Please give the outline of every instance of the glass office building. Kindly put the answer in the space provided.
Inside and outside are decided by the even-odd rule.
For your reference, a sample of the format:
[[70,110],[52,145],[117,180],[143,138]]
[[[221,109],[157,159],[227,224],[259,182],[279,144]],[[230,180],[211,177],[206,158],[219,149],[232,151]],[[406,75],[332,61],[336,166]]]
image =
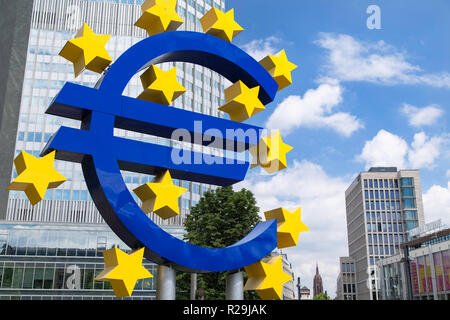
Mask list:
[[408,299],[421,300],[450,300],[450,229],[445,229],[410,241],[401,245],[408,248],[408,259],[406,261],[404,251],[394,256],[378,261],[377,266],[380,277],[381,299],[388,300],[404,300]]
[[[113,35],[105,47],[114,61],[130,47],[147,36],[146,31],[134,26],[141,14],[140,6],[144,0],[106,0],[102,1],[78,0],[34,0],[24,84],[20,109],[16,149],[16,155],[23,150],[37,157],[49,139],[61,125],[79,128],[81,122],[45,114],[46,109],[67,80],[76,83],[93,88],[101,75],[86,70],[80,77],[74,78],[72,63],[59,56],[59,52],[67,41],[72,39],[84,21],[97,33]],[[80,164],[60,161],[56,161],[55,168],[69,180],[55,190],[48,190],[44,200],[32,208],[23,192],[10,192],[6,217],[7,221],[27,221],[85,223],[104,223],[91,200],[85,184]],[[206,68],[188,63],[166,63],[158,65],[165,71],[177,66],[178,80],[188,91],[174,102],[172,106],[220,117],[224,115],[218,108],[224,101],[224,78]],[[225,11],[224,1],[212,0],[178,0],[177,11],[185,22],[178,30],[202,31],[199,19],[213,6]],[[156,216],[150,216],[158,223],[166,223],[182,225],[189,208],[197,203],[202,193],[211,186],[176,180],[175,183],[189,189],[180,200],[181,215],[167,222],[162,221]],[[145,142],[169,145],[173,143],[169,140],[139,133],[116,129],[115,135]],[[151,180],[152,176],[123,172],[124,181],[131,190]],[[132,97],[137,97],[143,90],[138,73],[130,81],[123,94]],[[203,147],[204,152],[220,152]],[[12,179],[18,174],[13,170]]]
[[401,243],[407,241],[407,231],[411,229],[424,224],[424,220],[420,174],[418,170],[398,170],[394,167],[380,167],[378,168],[371,168],[366,172],[361,172],[345,192],[349,255],[355,262],[356,286],[357,299],[370,300],[375,300],[379,298],[380,292],[376,267],[376,261],[399,253]]
[[[58,189],[50,189],[40,203],[32,207],[23,192],[10,191],[5,222],[0,227],[0,243],[5,246],[0,256],[1,296],[5,298],[12,297],[32,298],[89,297],[112,297],[114,292],[105,284],[92,282],[92,275],[103,269],[103,259],[99,254],[100,250],[119,244],[97,210],[86,187],[80,164],[56,160],[55,168],[68,179]],[[141,15],[141,5],[145,0],[33,0],[32,17],[16,141],[15,156],[22,150],[38,157],[47,142],[60,126],[79,128],[81,122],[45,114],[45,110],[67,81],[90,87],[94,87],[100,75],[87,70],[74,79],[73,64],[58,55],[66,42],[74,37],[77,30],[86,22],[95,33],[113,35],[105,46],[113,61],[134,44],[147,37],[147,32],[133,25]],[[224,103],[224,87],[228,85],[226,79],[206,68],[192,64],[176,62],[157,65],[165,71],[177,66],[177,79],[188,91],[169,106],[220,117],[225,117],[217,108]],[[189,190],[179,199],[180,215],[164,221],[154,214],[149,214],[149,218],[165,228],[172,234],[181,235],[185,218],[192,206],[196,205],[204,192],[215,186],[175,180],[174,183]],[[225,0],[178,0],[176,10],[184,22],[178,30],[203,31],[199,19],[213,7],[225,11]],[[115,128],[115,136],[157,144],[174,145],[170,140]],[[152,176],[122,171],[123,177],[130,191],[151,180]],[[123,94],[132,97],[137,97],[143,90],[138,73],[131,79]],[[132,296],[150,298],[154,297],[154,286],[143,281]],[[79,292],[75,289],[67,291],[67,278],[75,273],[79,274]],[[223,155],[221,151],[203,146],[182,145],[182,147],[210,153]],[[11,181],[18,174],[13,170],[11,174]],[[150,272],[155,267],[148,264]],[[56,244],[53,239],[61,239]]]

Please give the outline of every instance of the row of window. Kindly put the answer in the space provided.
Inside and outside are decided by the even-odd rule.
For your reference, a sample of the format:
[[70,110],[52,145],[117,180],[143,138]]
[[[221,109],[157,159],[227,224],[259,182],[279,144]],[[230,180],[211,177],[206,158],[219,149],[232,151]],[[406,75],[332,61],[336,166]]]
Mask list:
[[388,255],[394,255],[395,253],[394,245],[385,245],[375,246],[369,245],[369,254],[371,255],[375,254],[376,255],[380,254],[383,255],[383,254]]
[[364,179],[363,184],[365,189],[366,188],[384,188],[394,188],[398,188],[398,180],[396,179]]
[[[365,189],[366,188],[395,188],[399,188],[399,183],[397,179],[364,179],[363,184]],[[401,178],[400,181],[400,186],[403,187],[412,187],[414,184],[413,178]]]
[[18,141],[40,142],[48,142],[52,135],[52,133],[32,132],[18,132]]
[[[366,214],[366,220],[368,221],[372,220],[373,221],[377,220],[380,221],[389,221],[393,220],[402,221],[401,211],[394,212],[396,211],[390,212],[391,211],[386,212],[382,212],[376,211],[378,212],[373,211],[371,212],[367,211]],[[405,214],[405,218],[406,220],[406,216]],[[414,210],[411,211],[415,212]],[[415,213],[414,216],[415,218]],[[409,214],[408,217],[410,216]]]
[[354,263],[342,263],[341,268],[342,272],[354,272]]
[[365,199],[399,199],[399,190],[366,190],[364,191]]
[[[400,204],[400,200],[390,200],[392,201],[386,200],[366,200],[365,203],[365,209],[368,210],[401,210]],[[403,199],[404,204],[405,204],[404,208],[414,208],[414,199]]]
[[[394,234],[368,234],[368,243],[373,244],[371,243],[378,244],[386,244],[396,242],[396,243],[403,242],[404,238],[402,234],[399,234],[396,238],[397,234],[393,235]],[[397,240],[399,241],[395,241],[396,240]]]
[[395,223],[383,223],[379,222],[377,223],[367,223],[367,231],[370,232],[403,232],[403,225],[401,222]]
[[[94,279],[104,268],[104,264],[55,263],[14,263],[8,262],[4,263],[0,262],[0,288],[28,289],[41,289],[74,290],[111,290],[112,288],[109,282],[102,282],[94,281]],[[155,290],[155,278],[139,280],[136,284],[134,290]],[[145,266],[150,272],[154,274],[154,265],[146,264]]]
[[343,292],[346,293],[356,293],[356,288],[355,284],[343,284]]

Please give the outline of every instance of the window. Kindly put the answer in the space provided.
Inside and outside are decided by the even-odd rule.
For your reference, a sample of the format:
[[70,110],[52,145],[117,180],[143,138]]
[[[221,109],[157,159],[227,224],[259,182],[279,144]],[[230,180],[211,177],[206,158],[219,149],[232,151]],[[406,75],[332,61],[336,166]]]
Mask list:
[[389,187],[392,188],[393,188],[393,180],[391,179],[389,179]]
[[388,223],[388,232],[392,232],[392,223]]
[[397,232],[397,223],[394,222],[393,225],[393,231],[396,232]]
[[384,179],[384,188],[388,188],[388,183],[387,179]]
[[368,243],[372,243],[372,236],[370,233],[368,236]]
[[366,205],[365,206],[366,210],[369,210],[370,209],[369,202],[370,201],[366,201],[365,203]]
[[373,241],[376,245],[377,241],[377,235],[373,235]]
[[374,187],[377,188],[378,188],[378,181],[376,178],[374,181]]
[[371,245],[369,245],[369,254],[373,254],[373,246]]
[[379,199],[379,191],[377,190],[375,190],[375,199]]
[[398,232],[403,232],[403,229],[402,224],[400,221],[398,224]]
[[373,188],[373,183],[372,179],[369,179],[369,188]]
[[367,179],[364,179],[364,188],[368,188],[368,186]]
[[366,199],[370,197],[369,196],[368,190],[365,190],[364,193],[364,195]]
[[400,185],[401,183],[401,187],[408,186],[413,186],[413,179],[411,178],[401,178]]
[[370,233],[371,229],[371,223],[367,223],[367,231],[369,231]]
[[370,219],[370,212],[366,212],[366,220],[369,221]]
[[413,197],[414,195],[414,188],[410,187],[404,187],[406,188],[402,188],[402,196],[405,197]]
[[345,272],[345,263],[342,263],[342,272]]
[[415,200],[413,199],[404,199],[402,200],[403,208],[415,208]]

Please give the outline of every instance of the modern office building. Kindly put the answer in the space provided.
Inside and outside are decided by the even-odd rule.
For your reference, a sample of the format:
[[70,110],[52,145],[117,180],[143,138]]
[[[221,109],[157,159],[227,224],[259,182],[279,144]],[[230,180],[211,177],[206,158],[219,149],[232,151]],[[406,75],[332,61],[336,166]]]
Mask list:
[[413,239],[400,245],[402,250],[396,255],[378,261],[377,266],[379,277],[381,295],[380,298],[384,300],[450,300],[450,229],[443,229],[444,226],[433,229],[432,232],[427,231],[423,232]]
[[[101,75],[87,70],[74,79],[73,64],[58,55],[66,42],[74,37],[77,30],[86,22],[95,33],[112,35],[105,48],[114,61],[132,45],[147,37],[146,31],[133,25],[141,15],[141,5],[145,0],[14,0],[15,9],[8,5],[8,11],[4,11],[2,2],[0,23],[11,20],[14,14],[15,20],[20,23],[14,30],[11,46],[13,52],[5,53],[6,48],[1,48],[1,57],[17,63],[9,66],[8,81],[0,86],[1,139],[2,144],[1,159],[7,168],[0,171],[7,177],[0,177],[4,189],[17,175],[12,165],[14,157],[23,150],[37,157],[49,139],[62,125],[79,128],[81,122],[44,114],[45,110],[67,81],[94,88]],[[39,280],[41,269],[45,272],[48,263],[59,264],[61,259],[72,265],[77,261],[85,266],[79,266],[82,275],[88,263],[101,264],[102,257],[78,256],[69,241],[58,242],[54,248],[76,253],[68,258],[60,258],[38,249],[44,233],[46,238],[65,237],[64,233],[75,235],[77,228],[96,236],[92,243],[103,244],[109,230],[90,197],[79,164],[56,160],[54,168],[69,179],[57,189],[50,189],[40,203],[32,207],[22,192],[11,191],[5,201],[0,198],[0,205],[7,204],[0,213],[0,217],[4,222],[0,236],[5,241],[7,248],[30,248],[32,257],[28,258],[28,249],[5,251],[2,260],[4,264],[0,273],[0,287],[10,288],[19,286],[31,273],[24,271],[29,263],[33,264]],[[157,65],[165,71],[177,66],[177,80],[188,90],[170,106],[221,117],[225,115],[217,109],[224,101],[224,88],[226,81],[223,77],[201,66],[178,62]],[[176,235],[181,234],[185,217],[191,207],[198,202],[202,194],[213,186],[174,179],[174,183],[190,190],[180,198],[180,215],[167,221],[162,220],[154,214],[148,214],[151,219]],[[225,11],[225,0],[178,0],[176,10],[184,22],[178,30],[203,31],[199,19],[213,7]],[[116,129],[114,135],[144,142],[173,145],[170,140],[128,131]],[[130,190],[150,181],[153,177],[123,171],[123,177]],[[123,94],[136,98],[143,90],[138,73],[130,81]],[[27,239],[22,236],[16,239],[14,234],[15,224],[24,230],[40,229],[39,236]],[[26,295],[47,298],[62,295],[77,297],[83,296],[86,292],[57,294],[43,290]],[[107,240],[107,248],[111,247],[117,240]],[[67,290],[54,283],[52,289]],[[204,147],[203,152],[221,152]],[[9,291],[1,291],[0,295],[7,297]],[[11,15],[9,20],[3,20],[3,15]],[[2,143],[5,138],[10,145]],[[94,272],[101,271],[97,265]],[[10,75],[18,77],[12,80]],[[54,271],[55,280],[58,274]]]
[[354,261],[355,266],[357,299],[368,300],[375,300],[379,298],[380,291],[375,265],[378,260],[398,253],[402,242],[407,241],[407,231],[424,224],[424,218],[420,174],[418,170],[398,170],[394,167],[371,168],[366,172],[361,172],[351,184],[345,192],[347,228],[349,255]]
[[323,293],[323,286],[322,279],[319,273],[319,270],[317,262],[316,264],[316,273],[313,279],[313,297],[314,297],[322,293]]
[[336,300],[356,300],[357,293],[356,290],[356,278],[355,274],[354,261],[351,257],[340,257],[340,271],[337,279]]
[[281,256],[282,261],[283,271],[292,277],[292,280],[289,281],[283,284],[282,295],[282,300],[293,300],[295,299],[295,295],[294,274],[292,267],[292,265],[289,260],[287,254],[282,252],[283,251],[274,250],[269,256],[274,257]]

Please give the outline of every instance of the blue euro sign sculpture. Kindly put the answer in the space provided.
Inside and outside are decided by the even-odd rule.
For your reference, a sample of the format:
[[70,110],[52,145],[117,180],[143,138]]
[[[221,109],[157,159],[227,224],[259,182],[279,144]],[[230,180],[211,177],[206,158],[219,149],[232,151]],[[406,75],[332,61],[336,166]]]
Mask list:
[[[187,243],[169,234],[148,218],[135,201],[126,186],[120,170],[153,175],[169,169],[173,178],[223,186],[228,186],[243,180],[249,167],[249,162],[228,159],[210,164],[193,162],[177,164],[170,159],[174,148],[114,137],[114,127],[170,139],[174,130],[182,128],[193,134],[202,134],[209,129],[213,129],[234,143],[224,143],[223,149],[242,145],[246,149],[257,144],[262,128],[123,96],[123,92],[130,79],[138,72],[153,64],[168,62],[187,62],[204,66],[222,75],[232,82],[241,80],[249,87],[260,86],[259,98],[264,105],[274,100],[278,87],[277,83],[261,65],[238,47],[211,35],[184,31],[175,31],[160,34],[144,39],[127,50],[109,69],[98,82],[94,89],[67,82],[47,109],[46,113],[82,121],[81,129],[61,127],[50,140],[44,149],[42,156],[56,149],[56,159],[81,163],[87,186],[99,212],[110,227],[130,248],[146,247],[144,256],[153,263],[170,265],[178,270],[190,272],[203,272],[235,270],[259,261],[277,247],[277,233],[276,220],[261,222],[242,240],[226,248],[205,248]],[[245,130],[251,129],[258,134],[254,140],[239,136],[227,137],[226,130]],[[192,151],[184,150],[191,159],[202,155]],[[202,133],[194,124],[197,120],[202,122]]]

